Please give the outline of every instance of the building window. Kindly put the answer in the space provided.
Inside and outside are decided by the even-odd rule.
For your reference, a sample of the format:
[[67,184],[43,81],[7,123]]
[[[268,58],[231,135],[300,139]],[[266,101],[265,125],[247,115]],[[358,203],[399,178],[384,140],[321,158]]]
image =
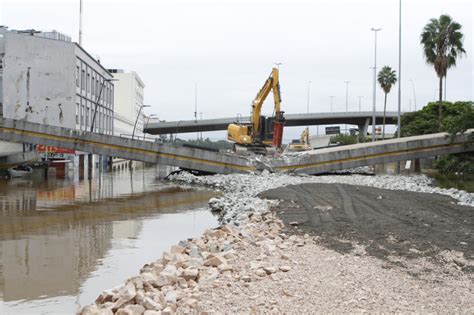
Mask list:
[[76,66],[76,86],[79,87],[80,87],[80,70],[79,66]]
[[76,117],[75,115],[76,119],[74,120],[76,120],[76,124],[79,124],[79,109],[80,111],[79,106],[80,106],[79,103],[76,103],[76,111],[75,109]]
[[114,99],[114,89],[112,89],[111,94],[110,110],[111,109],[113,109]]
[[95,94],[95,80],[94,76],[92,76],[91,87],[91,95],[94,96]]
[[90,104],[89,100],[87,103],[86,111],[85,126],[87,130],[90,124],[89,123]]
[[81,73],[81,89],[84,90],[85,90],[86,86],[86,82],[84,81],[86,81],[85,70],[83,69]]
[[87,73],[87,79],[86,83],[87,89],[87,93],[91,92],[90,91],[90,84],[91,82],[90,77],[90,73]]
[[81,130],[82,128],[82,127],[84,124],[84,115],[85,113],[84,106],[82,103],[81,107],[81,111],[80,120]]

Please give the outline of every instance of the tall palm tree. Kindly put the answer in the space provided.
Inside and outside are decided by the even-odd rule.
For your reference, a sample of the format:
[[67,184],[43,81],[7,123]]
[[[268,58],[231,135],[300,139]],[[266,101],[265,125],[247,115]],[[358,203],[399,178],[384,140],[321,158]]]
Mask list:
[[384,108],[383,117],[383,122],[382,139],[386,138],[385,137],[385,130],[386,112],[387,96],[391,89],[393,85],[397,82],[397,78],[396,71],[391,69],[393,68],[388,66],[384,66],[380,71],[378,74],[378,81],[385,94]]
[[463,45],[463,35],[461,31],[462,25],[452,20],[452,18],[448,15],[441,15],[438,19],[434,18],[430,19],[429,23],[425,26],[422,33],[420,42],[423,46],[424,54],[427,63],[433,65],[439,79],[439,93],[438,120],[439,128],[441,131],[442,113],[442,82],[447,73],[447,69],[456,65],[456,58],[462,56],[465,52]]

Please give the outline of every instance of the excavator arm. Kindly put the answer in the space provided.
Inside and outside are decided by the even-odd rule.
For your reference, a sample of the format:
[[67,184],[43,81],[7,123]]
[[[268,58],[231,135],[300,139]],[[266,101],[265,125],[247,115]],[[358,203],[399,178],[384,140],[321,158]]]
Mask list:
[[258,138],[260,130],[260,124],[261,110],[264,102],[271,90],[273,90],[274,102],[274,109],[276,117],[280,117],[282,114],[280,110],[281,98],[279,80],[279,72],[277,68],[273,68],[271,73],[265,83],[256,96],[252,103],[252,113],[251,117],[252,129],[252,136],[254,139]]

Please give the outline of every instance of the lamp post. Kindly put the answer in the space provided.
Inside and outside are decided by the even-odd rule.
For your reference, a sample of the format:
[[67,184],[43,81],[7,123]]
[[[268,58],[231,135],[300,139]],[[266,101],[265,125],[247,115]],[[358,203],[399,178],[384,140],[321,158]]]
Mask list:
[[359,100],[359,112],[361,112],[361,99],[364,97],[362,96],[358,96]]
[[94,114],[92,118],[90,132],[92,132],[94,131],[95,121],[97,111],[99,103],[101,98],[102,92],[106,82],[118,81],[118,79],[104,79],[101,85],[101,87],[98,95],[95,102]]
[[[94,113],[92,117],[90,132],[94,132],[95,122],[97,111],[100,100],[105,83],[106,82],[119,81],[116,79],[104,79],[102,83],[100,88],[99,93],[95,101],[95,104]],[[93,154],[89,152],[88,157],[88,179],[91,180],[92,178],[93,158]]]
[[333,112],[333,100],[335,96],[330,96],[330,101],[331,99],[330,106],[331,112]]
[[[399,0],[399,49],[398,54],[399,52],[399,58],[398,63],[399,61],[398,70],[398,99],[397,128],[397,137],[400,138],[401,134],[401,87],[402,83],[401,68],[401,33],[402,29],[401,24],[401,0]],[[398,162],[398,174],[400,171],[400,162]]]
[[346,85],[346,112],[348,112],[348,86],[350,82],[351,81],[344,81],[344,82]]
[[309,114],[310,97],[310,90],[312,81],[308,81],[307,94],[307,114]]
[[[147,126],[151,117],[155,117],[158,115],[156,114],[150,114],[147,119],[147,122],[146,124]],[[143,131],[143,139],[145,142],[145,134]]]
[[376,80],[377,60],[377,32],[381,30],[383,28],[370,28],[372,29],[370,30],[374,32],[375,39],[374,52],[374,57],[373,78],[373,95],[372,122],[372,142],[376,141],[375,140],[375,121],[376,101]]
[[414,82],[411,78],[410,81],[412,85],[413,94],[414,104],[414,109],[416,112],[416,98],[415,87]]
[[[313,82],[309,81],[308,80],[307,95],[307,114],[309,114],[310,98],[310,93],[311,83]],[[307,127],[309,131],[309,124]]]
[[[202,142],[203,141],[202,132],[201,130],[200,135],[200,141]],[[202,118],[203,112],[200,112],[200,119],[202,122]]]
[[140,115],[142,108],[147,107],[152,107],[149,105],[141,105],[139,109],[139,111],[137,115],[133,130],[132,135],[132,141],[134,138],[134,136],[138,119]]

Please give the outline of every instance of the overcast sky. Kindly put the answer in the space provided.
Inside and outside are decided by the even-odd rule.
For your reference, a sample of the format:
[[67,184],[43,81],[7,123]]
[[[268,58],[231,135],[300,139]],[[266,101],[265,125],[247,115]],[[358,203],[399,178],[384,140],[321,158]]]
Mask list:
[[[83,46],[94,56],[98,56],[106,67],[136,71],[145,83],[145,103],[153,105],[147,113],[157,113],[161,119],[172,120],[194,119],[194,85],[198,83],[198,112],[202,112],[204,118],[226,117],[249,114],[251,102],[276,62],[281,62],[280,77],[282,96],[282,109],[287,113],[306,112],[308,82],[311,81],[310,112],[330,111],[330,96],[334,95],[334,111],[345,111],[345,80],[349,80],[349,110],[358,110],[358,96],[362,96],[362,110],[372,110],[372,70],[374,58],[374,33],[370,31],[371,27],[384,28],[378,34],[378,67],[388,65],[398,71],[398,0],[372,0],[280,1],[276,0],[228,1],[198,1],[84,0]],[[403,0],[402,21],[402,110],[414,109],[413,79],[417,108],[436,98],[438,82],[433,67],[425,63],[419,41],[421,31],[430,18],[448,13],[463,26],[464,42],[467,55],[460,59],[456,68],[448,71],[447,100],[473,100],[473,6],[471,0]],[[78,40],[79,0],[0,0],[0,23],[14,29],[58,30]],[[388,110],[397,110],[397,85],[388,97]],[[377,87],[377,109],[383,109],[383,92]],[[264,113],[271,113],[273,105],[271,95],[265,104]],[[287,136],[297,136],[302,128],[288,130]],[[224,138],[223,133],[214,133],[213,137]]]

